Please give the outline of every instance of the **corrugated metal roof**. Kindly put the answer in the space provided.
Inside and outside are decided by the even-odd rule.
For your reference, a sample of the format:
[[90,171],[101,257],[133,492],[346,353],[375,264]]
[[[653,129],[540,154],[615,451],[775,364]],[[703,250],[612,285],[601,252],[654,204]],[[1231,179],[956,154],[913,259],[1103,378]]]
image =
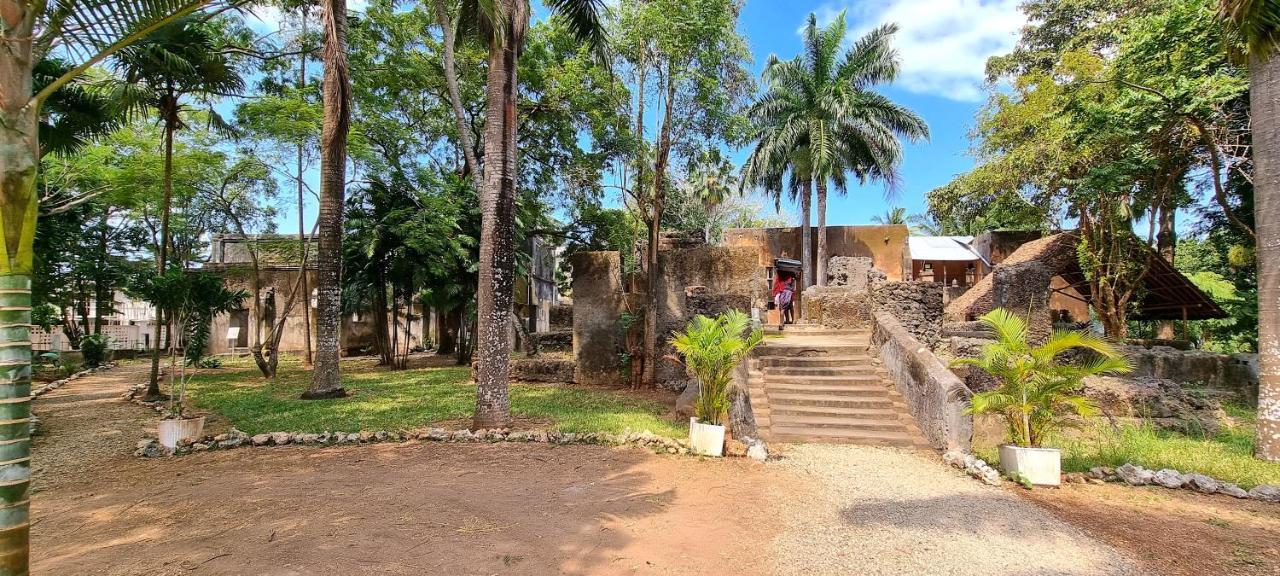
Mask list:
[[912,260],[943,261],[966,261],[981,260],[980,255],[971,247],[974,236],[913,236],[908,238],[910,252]]

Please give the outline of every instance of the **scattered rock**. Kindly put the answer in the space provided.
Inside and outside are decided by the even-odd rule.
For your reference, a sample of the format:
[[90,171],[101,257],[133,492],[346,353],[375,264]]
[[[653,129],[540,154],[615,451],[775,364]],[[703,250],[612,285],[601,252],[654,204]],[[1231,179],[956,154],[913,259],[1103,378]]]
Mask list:
[[[748,444],[747,457],[760,462],[765,462],[768,458],[768,450],[767,446],[762,440],[756,439],[752,439]],[[679,448],[679,453],[686,453],[687,449],[683,447]]]
[[254,446],[264,446],[270,443],[271,439],[271,435],[263,433],[255,435],[251,438],[251,444]]
[[1272,485],[1259,485],[1248,491],[1248,497],[1252,499],[1271,502],[1280,502],[1280,486]]
[[724,454],[730,457],[745,457],[748,449],[747,444],[736,439],[729,439],[726,443]]
[[1221,483],[1214,479],[1205,475],[1196,473],[1189,473],[1182,476],[1183,485],[1188,488],[1202,493],[1211,494],[1218,492],[1221,487]]
[[1178,471],[1170,469],[1163,469],[1155,473],[1153,478],[1153,482],[1167,488],[1174,489],[1180,488],[1184,485],[1185,481],[1182,475]]
[[1249,498],[1249,493],[1233,483],[1223,483],[1217,490],[1218,493],[1227,495],[1241,499]]
[[291,435],[286,432],[277,432],[271,434],[271,439],[274,444],[279,446],[286,445],[290,443]]
[[1063,475],[1063,479],[1065,483],[1078,484],[1085,483],[1086,477],[1083,473],[1077,472],[1071,472]]
[[1132,486],[1141,486],[1151,484],[1154,479],[1155,473],[1142,467],[1129,463],[1127,463],[1115,469],[1115,474],[1126,483]]

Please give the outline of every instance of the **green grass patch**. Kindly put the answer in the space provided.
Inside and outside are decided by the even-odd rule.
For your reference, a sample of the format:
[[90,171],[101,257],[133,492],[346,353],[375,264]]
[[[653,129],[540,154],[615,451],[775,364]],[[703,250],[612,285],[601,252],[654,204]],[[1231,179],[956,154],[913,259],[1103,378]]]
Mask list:
[[[351,395],[343,399],[303,401],[298,398],[310,383],[311,373],[303,370],[296,359],[283,357],[277,379],[263,380],[250,358],[228,359],[222,368],[206,370],[194,377],[188,388],[188,400],[194,407],[219,413],[241,430],[250,434],[279,431],[304,432],[413,429],[445,421],[470,419],[475,404],[475,387],[469,383],[470,371],[464,367],[424,368],[396,371],[378,368],[372,360],[343,361],[343,384]],[[687,434],[686,426],[667,417],[668,409],[661,403],[614,390],[517,384],[510,387],[513,417],[547,421],[550,428],[564,432],[618,432],[649,430],[658,435],[681,437]]]
[[[1161,430],[1150,424],[1124,424],[1114,427],[1104,420],[1095,421],[1087,428],[1046,442],[1046,446],[1059,447],[1063,454],[1063,471],[1068,472],[1083,472],[1097,466],[1115,467],[1129,462],[1154,470],[1170,468],[1183,472],[1197,472],[1223,481],[1235,483],[1246,489],[1262,484],[1280,484],[1280,463],[1267,462],[1254,458],[1254,437],[1256,422],[1256,409],[1241,405],[1224,404],[1223,408],[1235,423],[1231,426],[1224,426],[1217,434],[1187,434]],[[994,446],[974,447],[979,456],[991,462],[998,461],[997,450]]]

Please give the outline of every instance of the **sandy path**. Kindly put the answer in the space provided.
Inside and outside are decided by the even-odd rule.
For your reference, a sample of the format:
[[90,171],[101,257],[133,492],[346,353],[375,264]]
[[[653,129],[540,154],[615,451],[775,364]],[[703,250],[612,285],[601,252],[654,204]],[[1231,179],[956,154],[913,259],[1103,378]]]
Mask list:
[[653,455],[641,449],[582,446],[417,444],[308,448],[246,449],[146,461],[130,456],[136,441],[157,416],[118,398],[146,369],[134,365],[79,380],[36,401],[46,432],[36,441],[37,494],[33,501],[33,573],[58,575],[293,574],[603,575],[790,574],[1128,574],[1133,566],[1112,550],[1011,493],[982,486],[925,457],[891,450],[833,446],[791,446],[779,462],[763,465],[739,459],[711,460]]
[[776,510],[785,530],[773,543],[771,557],[776,575],[898,574],[927,575],[1113,575],[1142,573],[1116,551],[1009,492],[980,484],[946,468],[931,458],[895,450],[854,446],[808,445],[791,447],[779,467],[813,489],[795,495]]

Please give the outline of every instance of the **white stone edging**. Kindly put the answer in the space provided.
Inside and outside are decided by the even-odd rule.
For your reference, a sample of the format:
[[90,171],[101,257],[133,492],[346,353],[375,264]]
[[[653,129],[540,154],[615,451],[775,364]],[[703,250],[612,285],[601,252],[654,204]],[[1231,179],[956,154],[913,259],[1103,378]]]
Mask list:
[[378,431],[306,433],[294,432],[263,433],[251,436],[234,428],[228,433],[204,437],[196,441],[185,439],[172,451],[160,445],[156,438],[145,438],[139,441],[134,455],[140,457],[180,456],[193,453],[236,448],[302,445],[321,447],[329,446],[418,441],[457,443],[538,443],[561,444],[632,445],[648,448],[658,453],[686,455],[690,453],[687,441],[660,436],[648,431],[618,434],[602,433],[567,433],[551,430],[514,431],[509,429],[449,430],[437,427],[410,431]]
[[75,380],[93,373],[107,370],[115,367],[116,363],[108,363],[92,368],[88,368],[77,372],[70,375],[65,378],[53,381],[39,388],[31,390],[30,395],[33,398],[41,396]]

